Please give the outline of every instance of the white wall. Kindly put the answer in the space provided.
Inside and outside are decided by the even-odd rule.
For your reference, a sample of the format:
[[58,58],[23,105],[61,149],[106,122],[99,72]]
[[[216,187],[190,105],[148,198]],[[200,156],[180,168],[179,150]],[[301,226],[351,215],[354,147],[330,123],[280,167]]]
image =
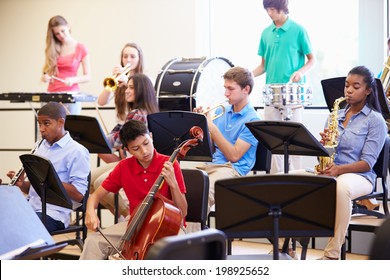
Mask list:
[[1,46],[0,59],[1,63],[0,88],[1,92],[18,91],[32,92],[37,91],[45,91],[46,86],[39,83],[44,61],[44,53],[47,24],[49,18],[57,14],[63,15],[68,21],[71,26],[73,37],[82,42],[88,47],[91,56],[92,76],[92,81],[82,85],[82,90],[92,94],[98,94],[102,89],[101,85],[104,78],[111,74],[111,70],[120,60],[120,52],[124,44],[128,42],[137,42],[143,49],[146,59],[146,71],[155,77],[159,69],[170,59],[179,56],[193,56],[197,54],[196,34],[198,30],[195,12],[200,1],[192,1],[170,0],[166,1],[152,0],[137,1],[133,0],[85,0],[81,1],[73,0],[33,0],[1,0],[0,5],[0,15],[1,21],[0,30]]
[[[81,91],[97,96],[101,91],[104,78],[111,75],[112,67],[120,63],[120,52],[124,44],[128,42],[137,42],[142,48],[145,54],[146,62],[146,73],[154,78],[166,62],[175,57],[208,56],[202,49],[200,36],[204,33],[202,24],[198,26],[197,22],[201,20],[197,15],[204,15],[203,9],[208,9],[207,1],[192,1],[170,0],[166,1],[152,0],[137,1],[133,0],[85,0],[81,1],[71,0],[1,0],[0,5],[0,36],[1,40],[0,49],[0,93],[13,92],[46,92],[46,85],[40,82],[44,57],[45,40],[48,20],[53,16],[59,14],[64,16],[70,24],[73,37],[86,45],[90,52],[92,73],[92,80],[88,83],[80,85]],[[0,141],[0,149],[31,149],[34,142],[34,115],[32,111],[0,111],[2,137]],[[19,168],[20,163],[17,157],[21,152],[1,152],[0,171],[0,178],[4,178],[6,170]],[[19,103],[15,104],[7,101],[0,101],[0,109],[30,108],[30,104]],[[102,111],[104,121],[109,128],[113,127],[115,119],[113,111]],[[83,111],[83,114],[97,116],[95,111]],[[84,107],[93,107],[94,104],[84,103]],[[33,104],[35,108],[40,104]]]
[[[128,42],[137,42],[144,50],[146,61],[146,72],[155,79],[165,63],[176,57],[222,56],[231,60],[234,64],[244,66],[251,69],[259,63],[257,48],[261,30],[271,23],[259,0],[238,1],[234,0],[90,0],[0,0],[0,93],[11,92],[44,92],[47,87],[39,82],[43,66],[46,30],[49,18],[57,14],[63,15],[70,23],[73,36],[88,47],[91,57],[92,81],[81,85],[81,91],[97,96],[102,89],[102,80],[111,74],[112,67],[120,62],[119,54],[123,45]],[[382,69],[385,55],[385,12],[387,8],[384,0],[359,0],[360,13],[358,22],[353,22],[345,10],[345,23],[338,28],[342,32],[347,32],[351,25],[358,24],[359,32],[359,53],[358,63],[368,65],[373,71],[378,72]],[[30,104],[12,104],[7,101],[0,101],[0,149],[19,148],[32,149],[34,140],[34,115],[32,111],[1,111],[1,109],[30,108]],[[323,126],[323,120],[327,114],[327,110],[311,110],[307,108],[305,112],[306,119],[304,123],[316,137]],[[23,152],[4,152],[0,153],[0,178],[5,178],[5,171],[21,167],[17,156]],[[313,25],[326,26],[327,22],[317,22],[314,15],[321,13],[315,0],[303,11],[292,11],[292,18],[295,12],[306,14],[310,22],[308,26],[309,32]],[[114,125],[114,112],[106,110],[101,112],[108,128]],[[253,98],[259,100],[264,78],[257,78]],[[83,114],[97,116],[94,110],[84,111]],[[313,166],[313,159],[306,158],[307,166]],[[344,44],[341,36],[334,44]],[[336,65],[340,57],[330,57]],[[94,107],[87,103],[83,107]],[[91,163],[96,163],[93,155]],[[328,5],[326,0],[321,5]],[[330,32],[321,35],[329,36]],[[304,0],[294,0],[299,3]],[[331,13],[328,20],[332,20]]]

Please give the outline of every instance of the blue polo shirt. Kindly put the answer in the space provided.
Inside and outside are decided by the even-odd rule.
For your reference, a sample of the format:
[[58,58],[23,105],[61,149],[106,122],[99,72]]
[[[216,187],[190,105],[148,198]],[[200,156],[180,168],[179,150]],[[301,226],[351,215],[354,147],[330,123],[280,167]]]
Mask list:
[[[300,25],[288,18],[284,25],[279,28],[273,23],[262,32],[261,38],[258,50],[258,55],[262,56],[265,60],[266,84],[284,83],[288,83],[293,72],[299,70],[305,63],[305,59],[306,55],[312,53],[312,47],[306,30]],[[301,83],[305,83],[305,77],[302,77]]]
[[[225,106],[226,113],[221,117],[214,120],[214,123],[218,128],[226,139],[233,145],[240,139],[252,145],[240,160],[232,164],[234,169],[241,175],[246,175],[251,170],[255,163],[256,158],[257,140],[246,126],[245,123],[258,120],[260,119],[252,105],[249,103],[239,112],[234,112],[232,105]],[[213,155],[212,163],[219,164],[224,164],[229,162],[216,144],[216,150]],[[216,114],[219,114],[221,109],[217,109]]]

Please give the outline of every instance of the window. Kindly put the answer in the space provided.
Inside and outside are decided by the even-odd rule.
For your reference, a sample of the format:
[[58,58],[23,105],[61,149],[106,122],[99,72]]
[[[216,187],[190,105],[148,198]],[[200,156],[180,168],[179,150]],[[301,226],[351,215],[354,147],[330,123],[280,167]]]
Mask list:
[[[313,91],[313,106],[326,106],[320,82],[324,79],[346,75],[351,68],[359,64],[367,65],[374,73],[378,73],[383,67],[384,53],[381,38],[385,41],[386,36],[383,22],[385,17],[383,8],[387,0],[331,0],[323,1],[301,0],[290,1],[289,8],[291,18],[305,27],[310,37],[317,60],[317,65],[307,74],[307,80]],[[271,21],[259,0],[246,0],[242,3],[232,0],[210,0],[209,5],[210,34],[209,51],[211,57],[216,56],[226,57],[235,64],[252,69],[260,63],[260,57],[256,54],[262,30],[269,25]],[[251,98],[255,106],[262,106],[262,89],[266,81],[262,76],[255,79],[255,86]]]

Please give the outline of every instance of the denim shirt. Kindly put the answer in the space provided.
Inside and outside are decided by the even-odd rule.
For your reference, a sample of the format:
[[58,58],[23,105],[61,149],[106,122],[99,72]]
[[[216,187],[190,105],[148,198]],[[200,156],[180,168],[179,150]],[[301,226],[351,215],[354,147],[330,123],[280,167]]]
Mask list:
[[349,109],[349,107],[339,110],[338,123],[338,132],[339,130],[338,145],[336,151],[334,163],[337,165],[348,164],[363,160],[370,166],[370,171],[358,173],[356,173],[364,177],[374,185],[376,179],[376,175],[373,168],[381,151],[387,136],[387,127],[384,119],[381,113],[373,110],[366,105],[365,105],[360,112],[352,116],[346,127],[344,129],[343,122],[345,119],[346,113]]

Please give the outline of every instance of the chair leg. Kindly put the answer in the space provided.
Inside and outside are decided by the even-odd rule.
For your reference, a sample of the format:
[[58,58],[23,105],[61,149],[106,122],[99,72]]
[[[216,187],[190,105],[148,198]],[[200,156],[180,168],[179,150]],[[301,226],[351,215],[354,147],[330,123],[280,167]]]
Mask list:
[[346,243],[344,243],[341,248],[341,252],[340,257],[341,260],[346,260]]
[[215,219],[215,211],[210,211],[207,217],[207,227],[210,228],[211,228],[211,217],[214,217]]
[[312,237],[312,243],[311,248],[313,249],[317,248],[316,247],[315,237]]
[[227,255],[231,255],[232,253],[232,240],[234,239],[228,239],[227,242]]
[[384,212],[386,216],[389,216],[388,201],[388,193],[387,186],[383,188],[383,206]]
[[285,238],[282,248],[282,253],[284,253],[288,254],[288,250],[289,246],[290,238]]
[[348,252],[351,252],[352,248],[352,232],[348,227],[348,237],[346,237],[348,241]]
[[114,196],[114,203],[115,207],[114,212],[114,223],[116,224],[118,223],[119,213],[119,195],[117,192]]
[[345,242],[343,244],[341,248],[340,259],[342,260],[346,260],[346,255],[347,251],[350,252],[351,252],[352,238],[351,233],[352,235],[352,231],[349,229],[348,228],[347,234],[348,234],[345,238]]
[[294,242],[299,241],[299,243],[300,243],[302,247],[301,254],[301,258],[299,259],[304,260],[306,259],[308,246],[310,242],[310,238],[297,238],[299,239],[294,239]]

